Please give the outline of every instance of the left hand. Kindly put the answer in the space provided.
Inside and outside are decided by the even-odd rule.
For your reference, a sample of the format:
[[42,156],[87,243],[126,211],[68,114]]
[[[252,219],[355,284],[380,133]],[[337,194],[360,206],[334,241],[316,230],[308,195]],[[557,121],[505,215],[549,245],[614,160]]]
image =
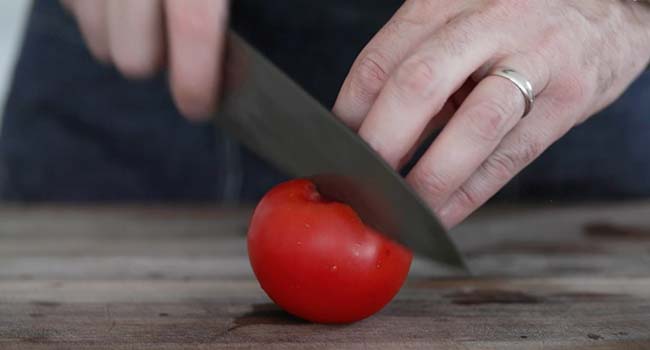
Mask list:
[[171,93],[181,114],[189,119],[198,120],[207,120],[216,108],[221,82],[221,66],[228,19],[229,4],[228,0],[71,0],[61,0],[63,4],[76,19],[90,52],[98,61],[108,64],[114,64],[119,71],[129,78],[145,78],[153,76],[162,65],[168,68]]
[[[444,126],[442,132],[407,176],[407,180],[433,209],[447,227],[454,226],[486,201],[544,150],[573,127],[615,100],[645,67],[650,59],[650,6],[624,1],[549,0],[545,1],[511,0],[461,0],[445,1],[407,0],[394,16],[360,53],[343,85],[333,111],[374,148],[391,166],[398,168],[409,160],[416,147],[435,129]],[[532,83],[536,100],[530,113],[523,119],[525,104],[522,92],[509,80],[487,74],[496,66],[515,69]]]

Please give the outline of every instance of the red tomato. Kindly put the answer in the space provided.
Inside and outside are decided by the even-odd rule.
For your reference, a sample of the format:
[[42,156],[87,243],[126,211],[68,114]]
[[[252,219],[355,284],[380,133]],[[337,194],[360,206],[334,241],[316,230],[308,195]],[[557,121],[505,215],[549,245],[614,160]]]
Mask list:
[[412,254],[404,247],[382,236],[364,224],[353,209],[347,205],[323,199],[312,182],[305,180],[292,180],[279,185],[268,192],[255,209],[248,234],[248,253],[253,270],[261,286],[273,301],[288,312],[297,316],[314,322],[327,323],[347,323],[363,319],[377,312],[391,300],[399,290],[406,278],[412,259]]

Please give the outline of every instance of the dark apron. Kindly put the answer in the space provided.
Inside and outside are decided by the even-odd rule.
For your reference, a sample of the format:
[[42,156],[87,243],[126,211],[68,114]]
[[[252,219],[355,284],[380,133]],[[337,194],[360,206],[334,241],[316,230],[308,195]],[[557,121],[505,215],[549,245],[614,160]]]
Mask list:
[[[126,81],[113,68],[101,66],[91,58],[72,18],[66,14],[56,0],[35,1],[4,115],[2,134],[0,138],[0,195],[2,199],[22,201],[91,201],[114,200],[159,201],[213,201],[230,202],[255,200],[284,176],[235,143],[226,135],[216,133],[211,124],[191,124],[180,117],[171,100],[165,75],[143,82]],[[341,0],[318,2],[291,0],[279,1],[233,0],[232,25],[326,106],[331,106],[355,56],[400,5],[401,1]],[[585,125],[578,127],[531,166],[499,195],[503,199],[524,198],[623,198],[650,195],[650,75],[645,74],[617,103]]]

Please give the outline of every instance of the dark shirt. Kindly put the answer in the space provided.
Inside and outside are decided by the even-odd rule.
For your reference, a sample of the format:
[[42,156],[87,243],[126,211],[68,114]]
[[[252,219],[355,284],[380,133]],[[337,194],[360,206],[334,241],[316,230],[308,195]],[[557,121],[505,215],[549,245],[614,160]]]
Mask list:
[[[191,124],[179,115],[172,102],[164,73],[148,81],[127,81],[114,68],[100,65],[89,54],[73,18],[64,12],[57,0],[38,0],[34,4],[5,110],[0,145],[0,195],[2,199],[22,201],[90,201],[113,200],[162,201],[247,201],[257,199],[272,185],[285,177],[210,124]],[[372,36],[390,18],[402,1],[338,0],[326,2],[237,0],[232,2],[232,26],[327,107],[331,106],[354,58]],[[501,198],[624,198],[650,195],[650,75],[645,73],[619,101],[592,121],[575,129],[531,166],[500,194]]]

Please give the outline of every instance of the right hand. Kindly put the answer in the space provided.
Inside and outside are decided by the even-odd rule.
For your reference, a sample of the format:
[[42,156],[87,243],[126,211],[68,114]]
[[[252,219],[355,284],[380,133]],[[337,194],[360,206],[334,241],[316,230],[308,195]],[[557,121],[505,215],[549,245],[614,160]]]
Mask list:
[[228,13],[228,0],[73,0],[61,0],[64,5],[76,18],[87,45],[94,56],[102,62],[115,65],[125,76],[132,78],[143,78],[152,76],[163,66],[169,67],[171,89],[176,104],[183,115],[191,119],[205,119],[216,107],[220,85],[222,57]]

